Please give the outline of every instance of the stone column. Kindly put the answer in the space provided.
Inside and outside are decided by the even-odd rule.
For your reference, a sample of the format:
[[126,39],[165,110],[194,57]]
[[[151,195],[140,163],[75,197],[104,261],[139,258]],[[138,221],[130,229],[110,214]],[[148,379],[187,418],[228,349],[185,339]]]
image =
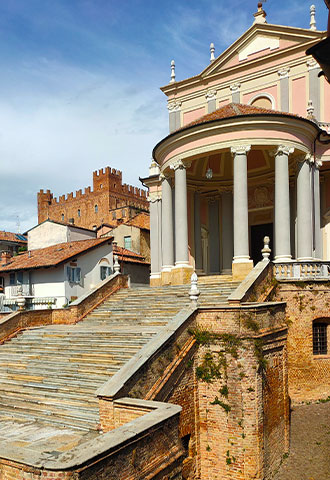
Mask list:
[[298,164],[297,185],[297,260],[303,261],[303,260],[312,260],[312,204],[311,187],[310,164],[311,155],[309,154]]
[[285,146],[279,146],[275,154],[275,261],[291,261],[290,221],[290,201],[289,180],[288,159],[289,155],[293,153],[295,149]]
[[308,60],[307,61],[307,65],[309,72],[309,100],[311,101],[314,108],[314,115],[317,120],[320,120],[320,85],[321,85],[319,76],[318,75],[321,70],[319,65],[313,58]]
[[177,160],[170,166],[175,172],[175,268],[172,275],[172,284],[190,283],[190,277],[192,272],[192,268],[189,264],[188,239],[188,229],[187,206],[187,192],[186,171],[186,167],[181,160]]
[[210,113],[216,110],[216,90],[209,90],[206,94],[205,96],[208,104],[208,113]]
[[187,196],[186,173],[186,168],[182,161],[180,160],[174,163],[170,166],[175,172],[175,225],[176,243],[175,241],[176,263],[177,266],[183,266],[189,264],[188,245],[188,230],[187,207]]
[[200,207],[200,194],[196,191],[194,195],[194,228],[195,250],[195,268],[197,271],[202,271],[203,266],[202,263],[202,251],[201,230]]
[[239,146],[231,148],[231,152],[234,156],[234,242],[233,275],[236,279],[244,278],[249,271],[253,268],[253,263],[250,259],[249,254],[249,241],[248,218],[248,194],[247,171],[247,153],[251,150],[251,145],[239,145]]
[[162,272],[170,272],[174,265],[173,232],[173,219],[172,196],[171,178],[165,176],[161,174],[160,178],[162,182]]
[[289,112],[289,73],[290,69],[287,67],[285,68],[281,68],[278,72],[278,74],[280,78],[280,95],[281,111],[288,112]]
[[319,169],[322,165],[321,161],[317,160],[314,166],[314,217],[314,257],[321,260],[323,257],[322,239],[321,224],[321,219],[320,196],[320,180]]
[[241,84],[239,83],[235,83],[231,85],[230,84],[230,88],[232,95],[232,102],[235,103],[240,103],[240,90]]
[[170,101],[167,106],[169,113],[169,132],[171,133],[181,127],[181,101],[177,101],[173,100],[175,101]]
[[150,285],[160,285],[161,269],[161,252],[159,246],[159,241],[161,234],[161,219],[159,215],[159,203],[161,202],[160,197],[158,192],[151,192],[149,196],[150,208],[150,244],[151,262],[151,266]]
[[209,258],[210,274],[216,274],[220,273],[220,242],[219,219],[219,202],[217,198],[212,198],[209,202],[208,208],[209,214]]
[[231,192],[226,192],[222,194],[222,273],[228,274],[231,273],[233,254],[233,198]]

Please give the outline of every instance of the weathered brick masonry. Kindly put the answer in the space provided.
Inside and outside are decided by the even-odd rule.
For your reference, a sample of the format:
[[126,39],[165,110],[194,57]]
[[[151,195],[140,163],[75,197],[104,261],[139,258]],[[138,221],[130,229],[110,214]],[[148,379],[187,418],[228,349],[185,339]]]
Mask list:
[[[71,222],[78,226],[91,229],[104,223],[116,223],[116,220],[124,215],[128,216],[127,207],[132,207],[147,211],[149,210],[149,205],[145,191],[133,186],[122,183],[122,172],[118,170],[107,168],[93,172],[93,191],[89,185],[82,194],[82,190],[77,190],[74,196],[73,192],[63,195],[58,198],[53,198],[53,193],[49,190],[40,190],[38,194],[38,224],[44,221],[48,218],[55,221]],[[113,216],[110,211],[117,211]]]
[[330,322],[330,293],[329,282],[279,282],[276,288],[275,299],[287,302],[286,314],[289,322],[288,339],[288,365],[289,393],[293,403],[316,400],[329,397],[330,392],[330,370],[329,337],[328,341],[328,355],[313,355],[313,321],[323,319]]

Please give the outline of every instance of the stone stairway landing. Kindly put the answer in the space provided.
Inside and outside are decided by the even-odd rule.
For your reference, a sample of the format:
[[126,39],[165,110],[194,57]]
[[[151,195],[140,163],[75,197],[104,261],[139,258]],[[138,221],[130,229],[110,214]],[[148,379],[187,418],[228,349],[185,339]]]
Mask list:
[[[6,431],[5,425],[17,424],[17,439],[14,432],[10,437],[10,442],[20,441],[23,432],[34,431],[32,437],[39,428],[51,428],[52,432],[59,431],[58,439],[64,438],[62,430],[68,428],[72,432],[81,432],[78,436],[97,432],[99,421],[98,400],[94,393],[145,345],[183,308],[190,305],[189,294],[190,285],[177,286],[153,287],[140,286],[120,290],[105,301],[82,321],[75,325],[55,325],[33,328],[23,331],[11,340],[0,346],[0,431]],[[202,307],[225,302],[237,284],[221,277],[221,281],[213,279],[199,285],[201,293],[199,302]],[[60,443],[52,449],[62,448]]]

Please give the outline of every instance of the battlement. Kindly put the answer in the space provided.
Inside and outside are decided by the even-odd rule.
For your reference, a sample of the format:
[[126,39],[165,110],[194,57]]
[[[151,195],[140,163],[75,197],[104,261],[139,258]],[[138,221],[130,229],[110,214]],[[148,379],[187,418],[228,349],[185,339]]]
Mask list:
[[104,222],[111,208],[118,205],[122,207],[131,205],[148,210],[147,194],[146,191],[134,186],[126,184],[122,184],[122,171],[107,167],[93,172],[93,188],[90,186],[54,198],[53,193],[49,190],[46,191],[42,190],[38,193],[38,214],[39,222],[43,221],[48,218],[59,221],[73,219],[80,225],[87,228],[91,228],[100,222]]

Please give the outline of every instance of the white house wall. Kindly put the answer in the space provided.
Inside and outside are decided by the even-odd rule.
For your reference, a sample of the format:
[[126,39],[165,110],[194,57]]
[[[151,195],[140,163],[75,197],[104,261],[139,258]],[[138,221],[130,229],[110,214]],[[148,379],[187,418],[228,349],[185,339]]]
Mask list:
[[[96,286],[101,282],[100,271],[100,266],[107,266],[113,268],[112,244],[106,244],[77,257],[77,262],[68,262],[64,265],[65,279],[65,296],[69,302],[73,296],[78,298]],[[77,267],[81,268],[81,277],[82,279],[81,284],[72,283],[67,281],[67,277],[66,273],[69,266],[73,268]]]
[[69,226],[67,235],[68,236],[67,240],[68,242],[84,240],[96,238],[96,232],[85,230],[84,230]]
[[55,245],[59,243],[63,243],[67,241],[67,227],[64,225],[57,224],[47,221],[34,228],[28,232],[28,250],[32,250],[36,249],[45,248],[49,246]]
[[[65,294],[65,284],[64,286],[65,274],[63,264],[55,268],[35,270],[31,271],[31,283],[34,287],[34,297],[38,298],[51,297],[56,298],[56,302],[53,308],[61,308],[67,301]],[[44,308],[44,305],[37,306],[36,304],[35,309]]]

